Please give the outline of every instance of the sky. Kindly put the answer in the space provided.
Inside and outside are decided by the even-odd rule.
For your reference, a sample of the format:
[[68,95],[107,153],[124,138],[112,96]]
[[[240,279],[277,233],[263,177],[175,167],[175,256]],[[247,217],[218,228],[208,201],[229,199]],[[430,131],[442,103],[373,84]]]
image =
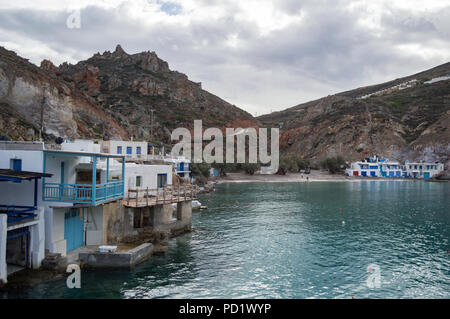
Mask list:
[[98,52],[113,51],[118,43],[129,54],[145,51],[155,51],[159,57],[168,62],[171,69],[184,73],[193,81],[201,82],[204,89],[257,116],[282,109],[342,91],[379,83],[410,75],[450,61],[450,0],[379,0],[375,1],[357,0],[169,0],[46,0],[0,0],[0,45],[39,65],[44,58],[58,65],[64,62],[74,63],[88,58]]

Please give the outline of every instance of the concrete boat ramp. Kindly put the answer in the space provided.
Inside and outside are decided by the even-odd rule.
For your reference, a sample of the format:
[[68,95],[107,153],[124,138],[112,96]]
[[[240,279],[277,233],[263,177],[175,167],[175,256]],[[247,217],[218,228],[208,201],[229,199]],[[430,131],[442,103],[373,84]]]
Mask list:
[[127,251],[109,252],[91,251],[93,252],[79,252],[79,259],[81,267],[100,268],[130,268],[139,263],[145,260],[153,254],[154,249],[154,245],[150,243],[145,243]]
[[155,252],[155,246],[151,243],[144,243],[136,247],[128,247],[118,246],[116,251],[103,252],[99,250],[99,246],[93,246],[83,247],[77,251],[74,251],[68,254],[67,259],[67,263],[77,263],[83,268],[131,268],[137,264],[146,260]]

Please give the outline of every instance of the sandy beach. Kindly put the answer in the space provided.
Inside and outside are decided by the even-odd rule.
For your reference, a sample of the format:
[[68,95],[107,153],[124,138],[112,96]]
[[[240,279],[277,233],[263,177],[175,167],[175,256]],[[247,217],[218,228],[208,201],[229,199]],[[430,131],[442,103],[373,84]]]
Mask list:
[[285,175],[265,175],[259,174],[249,175],[243,172],[235,173],[227,173],[228,176],[218,179],[218,183],[234,183],[257,182],[330,182],[353,181],[376,180],[380,180],[393,181],[391,180],[407,181],[411,179],[395,178],[382,178],[346,176],[342,174],[332,174],[326,171],[316,170],[311,170],[310,174],[298,173],[289,173]]

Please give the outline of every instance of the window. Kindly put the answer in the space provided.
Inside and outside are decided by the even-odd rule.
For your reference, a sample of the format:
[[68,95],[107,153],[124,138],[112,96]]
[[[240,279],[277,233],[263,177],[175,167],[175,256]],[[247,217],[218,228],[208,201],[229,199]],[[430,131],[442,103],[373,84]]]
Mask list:
[[126,153],[129,155],[133,154],[132,153],[132,147],[128,146],[126,149]]
[[10,166],[12,170],[21,171],[22,169],[22,160],[20,159],[11,159],[11,163],[10,165],[12,166]]
[[158,174],[157,177],[157,186],[158,188],[162,188],[166,186],[167,182],[167,174]]
[[140,187],[141,186],[142,178],[141,176],[136,176],[136,187]]
[[141,148],[139,145],[136,149],[136,154],[140,155],[141,153]]
[[117,154],[122,154],[122,146],[117,146]]

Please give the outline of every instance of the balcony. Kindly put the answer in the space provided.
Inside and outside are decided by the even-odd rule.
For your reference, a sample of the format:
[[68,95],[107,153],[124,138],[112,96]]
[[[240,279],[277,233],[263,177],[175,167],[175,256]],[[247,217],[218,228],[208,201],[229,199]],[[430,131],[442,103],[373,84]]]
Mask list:
[[[94,206],[106,202],[123,198],[124,192],[125,160],[125,156],[121,155],[117,155],[72,151],[68,151],[44,150],[43,171],[47,172],[47,165],[54,175],[51,180],[43,179],[42,188],[42,197],[43,201],[61,202],[90,205]],[[121,162],[121,179],[119,180],[110,178],[110,159],[119,159]],[[77,183],[76,174],[76,169],[77,165],[88,165],[88,171],[91,176],[85,182]],[[106,176],[103,180],[105,183],[99,183],[97,170],[102,169]],[[104,162],[97,168],[98,160],[103,158]],[[82,157],[91,159],[88,161],[81,161]],[[102,165],[106,164],[106,168]]]
[[66,202],[82,204],[82,203],[96,205],[104,202],[122,198],[124,194],[123,189],[123,181],[115,181],[102,184],[93,185],[81,184],[69,184],[47,183],[43,183],[43,195],[45,201],[49,201]]

